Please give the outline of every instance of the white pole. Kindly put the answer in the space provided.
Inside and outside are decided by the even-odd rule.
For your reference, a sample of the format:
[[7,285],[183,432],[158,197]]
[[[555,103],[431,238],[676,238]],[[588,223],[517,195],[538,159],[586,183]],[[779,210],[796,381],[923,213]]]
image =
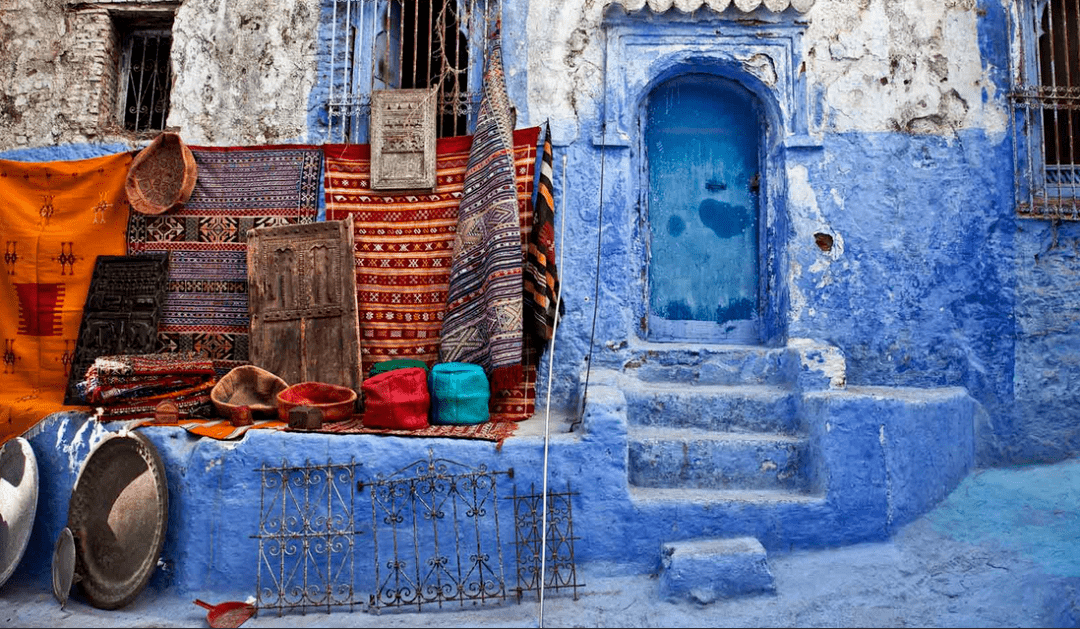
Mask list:
[[[544,627],[543,618],[543,610],[545,586],[546,562],[546,544],[548,457],[551,392],[553,377],[553,361],[563,285],[561,281],[556,295],[554,323],[551,342],[548,349],[549,357],[548,382],[546,401],[544,440],[543,471],[541,550],[541,566],[539,578],[539,627]],[[562,201],[560,233],[558,245],[560,249],[558,268],[562,270],[563,254],[565,250],[565,202],[567,194],[566,183],[566,154],[562,158]],[[547,131],[550,135],[550,126]]]

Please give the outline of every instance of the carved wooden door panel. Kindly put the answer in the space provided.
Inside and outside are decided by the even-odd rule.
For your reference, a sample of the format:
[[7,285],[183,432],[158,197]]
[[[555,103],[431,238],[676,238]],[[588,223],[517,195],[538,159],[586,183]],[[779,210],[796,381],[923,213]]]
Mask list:
[[157,327],[165,303],[167,286],[168,254],[139,256],[97,256],[85,305],[76,346],[73,354],[64,404],[85,404],[86,400],[77,386],[84,378],[87,370],[99,356],[153,353],[158,349]]
[[360,393],[361,371],[354,264],[352,217],[347,220],[254,229],[247,232],[250,318],[250,359],[252,363],[281,377],[290,385],[310,381],[346,386]]

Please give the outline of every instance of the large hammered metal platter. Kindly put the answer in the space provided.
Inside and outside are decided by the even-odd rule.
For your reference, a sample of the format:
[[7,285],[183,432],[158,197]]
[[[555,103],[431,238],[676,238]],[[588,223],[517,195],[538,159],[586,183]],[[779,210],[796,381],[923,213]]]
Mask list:
[[74,536],[76,553],[75,579],[89,603],[101,609],[115,609],[130,603],[146,585],[157,566],[166,535],[168,515],[168,491],[164,466],[154,445],[140,433],[117,433],[107,437],[93,449],[84,463],[75,484],[69,504],[68,526]]
[[26,551],[35,519],[39,485],[37,461],[29,441],[20,436],[6,442],[0,449],[0,587],[4,584],[12,574]]

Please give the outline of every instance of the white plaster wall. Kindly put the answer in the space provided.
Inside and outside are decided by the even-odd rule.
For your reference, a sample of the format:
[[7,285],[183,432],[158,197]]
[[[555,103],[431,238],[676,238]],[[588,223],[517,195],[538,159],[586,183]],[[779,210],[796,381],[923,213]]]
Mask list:
[[316,78],[316,47],[320,9],[319,0],[187,0],[177,12],[174,25],[173,61],[176,77],[168,125],[180,128],[186,141],[195,144],[220,145],[245,145],[305,141],[307,130],[308,97]]
[[[191,144],[240,145],[304,141],[307,133],[308,96],[315,81],[320,0],[185,0],[175,13],[172,58],[175,79],[168,125],[178,130]],[[105,5],[156,4],[162,0],[106,0],[101,7],[72,11],[70,0],[0,0],[0,150],[95,142],[125,142],[133,146],[147,139],[125,131],[115,123],[115,100],[106,83],[117,62],[103,43],[112,29]]]
[[[979,52],[977,25],[980,16],[974,0],[818,0],[804,16],[808,21],[803,52],[811,97],[821,94],[817,130],[837,132],[882,132],[902,130],[917,133],[951,134],[960,129],[976,128],[999,134],[1006,130],[1007,112],[996,97]],[[567,0],[560,2],[530,2],[529,119],[595,120],[602,103],[603,71],[603,36],[600,26],[604,9],[613,0]],[[557,139],[571,142],[579,131],[579,121],[555,129]],[[663,24],[664,14],[649,17],[653,23]],[[739,15],[733,8],[725,15]],[[983,89],[989,92],[984,104]]]
[[101,53],[89,50],[80,34],[99,31],[99,20],[88,14],[77,15],[63,11],[67,3],[63,0],[0,0],[0,149],[47,146],[54,144],[93,141],[100,139],[99,116],[101,105],[98,69],[107,61]]

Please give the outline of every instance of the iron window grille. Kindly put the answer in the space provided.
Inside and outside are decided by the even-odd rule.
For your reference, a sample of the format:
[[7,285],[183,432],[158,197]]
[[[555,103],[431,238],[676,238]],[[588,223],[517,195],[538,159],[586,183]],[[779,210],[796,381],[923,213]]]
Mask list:
[[171,41],[171,30],[161,29],[124,29],[120,31],[121,45],[118,98],[118,117],[124,129],[135,132],[164,130],[169,111],[172,77],[170,63]]
[[1019,58],[1014,70],[1015,86],[1010,95],[1010,110],[1014,133],[1014,158],[1016,205],[1018,214],[1022,216],[1063,220],[1080,220],[1080,0],[1026,0],[1013,5],[1019,41]]
[[438,138],[469,134],[474,127],[482,83],[483,65],[489,33],[499,13],[499,0],[333,0],[330,18],[330,76],[327,106],[329,141],[369,142],[368,128],[372,92],[376,90],[432,88],[437,99],[436,129]]

